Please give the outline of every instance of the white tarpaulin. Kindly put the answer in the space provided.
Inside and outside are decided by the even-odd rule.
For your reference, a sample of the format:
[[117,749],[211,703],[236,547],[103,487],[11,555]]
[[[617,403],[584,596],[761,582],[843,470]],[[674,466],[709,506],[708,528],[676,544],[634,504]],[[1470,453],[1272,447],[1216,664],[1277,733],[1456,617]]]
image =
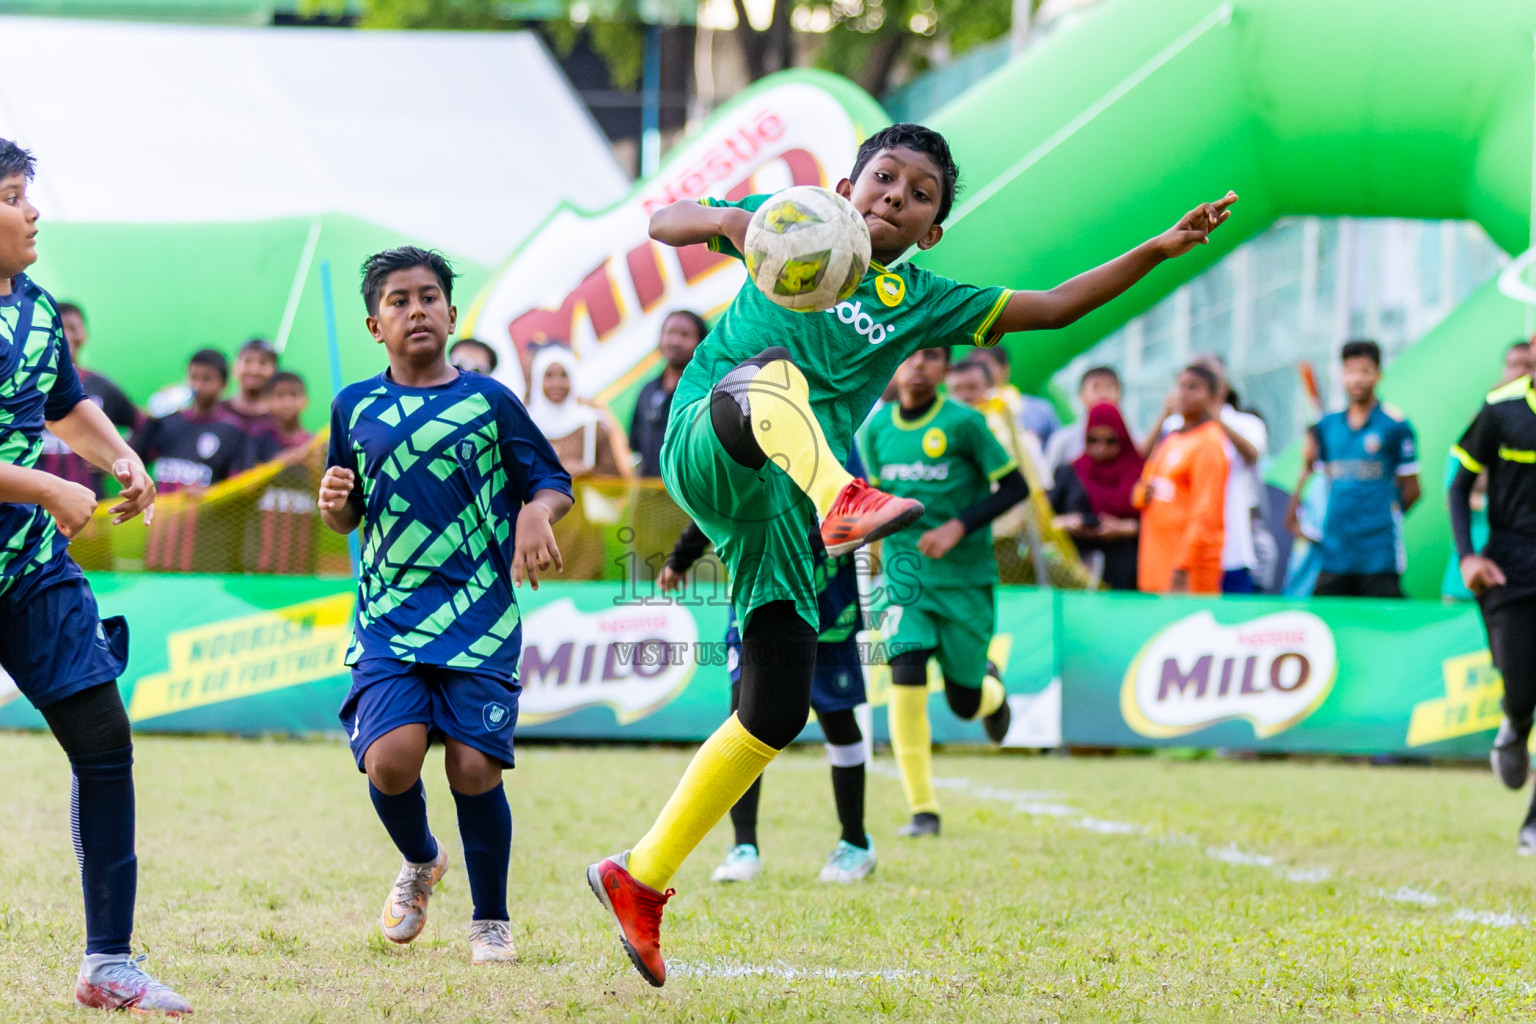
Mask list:
[[630,185],[606,142],[539,41],[530,33],[445,33],[174,26],[0,17],[0,134],[32,149],[41,163],[32,195],[46,217],[71,222],[208,222],[336,212],[351,214],[483,262],[497,263],[564,198],[593,209],[619,199]]

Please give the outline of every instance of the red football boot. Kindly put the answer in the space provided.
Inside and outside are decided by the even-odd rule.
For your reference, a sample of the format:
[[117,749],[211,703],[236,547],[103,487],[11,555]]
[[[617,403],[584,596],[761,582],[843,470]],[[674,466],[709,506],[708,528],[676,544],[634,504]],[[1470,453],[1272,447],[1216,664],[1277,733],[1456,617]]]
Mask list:
[[839,492],[830,511],[821,524],[821,534],[829,556],[836,557],[846,554],[861,546],[908,527],[921,518],[925,509],[921,502],[892,495],[870,486],[862,479],[855,478]]
[[664,905],[675,893],[674,888],[659,892],[639,882],[626,870],[630,850],[590,866],[587,870],[588,883],[594,894],[617,920],[621,931],[621,944],[637,970],[652,986],[661,987],[665,981],[666,970],[660,948],[659,931]]

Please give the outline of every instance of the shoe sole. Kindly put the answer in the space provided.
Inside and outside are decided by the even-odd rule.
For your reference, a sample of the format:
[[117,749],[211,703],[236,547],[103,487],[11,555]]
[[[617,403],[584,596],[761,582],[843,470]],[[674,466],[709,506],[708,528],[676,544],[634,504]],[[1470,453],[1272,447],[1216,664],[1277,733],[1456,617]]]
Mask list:
[[1490,753],[1490,764],[1496,777],[1505,787],[1511,790],[1519,790],[1523,788],[1529,777],[1529,769],[1520,773],[1518,780],[1513,781],[1505,775],[1500,766],[1499,751],[1495,750]]
[[[659,988],[663,986],[664,980],[658,980],[645,965],[642,959],[627,939],[620,924],[619,936],[622,948],[639,974],[651,985]],[[586,871],[586,878],[590,889],[616,923],[620,921],[602,884],[599,872],[599,865],[589,865]]]
[[842,542],[827,546],[827,552],[830,557],[839,557],[891,534],[907,528],[920,519],[924,513],[924,508],[919,502],[915,508],[911,508],[889,521],[874,528],[861,538]]
[[[427,909],[423,906],[417,929],[407,937],[401,938],[395,938],[389,935],[384,924],[382,911],[379,923],[380,931],[386,940],[397,945],[407,945],[420,935],[425,927],[427,916]],[[439,884],[445,875],[449,865],[449,859],[445,850],[444,852],[442,867],[436,874],[431,883],[434,887]],[[385,911],[390,907],[387,901]]]

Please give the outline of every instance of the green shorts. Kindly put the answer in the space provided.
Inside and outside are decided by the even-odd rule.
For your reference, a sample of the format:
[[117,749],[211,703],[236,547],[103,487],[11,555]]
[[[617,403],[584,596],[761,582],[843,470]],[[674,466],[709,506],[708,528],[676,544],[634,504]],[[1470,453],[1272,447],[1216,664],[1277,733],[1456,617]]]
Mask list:
[[819,544],[819,522],[813,505],[779,466],[770,461],[761,470],[746,469],[726,452],[716,436],[710,417],[710,399],[707,395],[686,406],[672,409],[661,454],[662,477],[670,494],[704,531],[729,572],[733,607],[744,632],[754,610],[772,601],[792,600],[800,617],[819,631],[818,593],[824,578],[825,551]]
[[913,650],[933,650],[946,680],[960,686],[979,688],[986,674],[988,647],[995,631],[996,606],[993,586],[986,585],[971,587],[923,588],[917,600],[903,605],[887,604],[877,612],[876,621],[882,624],[885,648],[890,656]]

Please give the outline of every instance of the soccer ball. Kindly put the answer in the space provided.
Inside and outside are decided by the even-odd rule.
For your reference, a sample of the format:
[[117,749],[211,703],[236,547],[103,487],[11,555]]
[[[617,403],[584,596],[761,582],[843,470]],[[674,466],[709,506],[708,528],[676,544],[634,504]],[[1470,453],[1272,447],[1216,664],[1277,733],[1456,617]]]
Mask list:
[[786,309],[801,312],[823,312],[851,296],[863,278],[871,257],[871,244],[867,225],[849,202],[831,190],[813,186],[795,186],[776,193],[755,211],[745,234],[745,262],[753,282],[769,300]]

